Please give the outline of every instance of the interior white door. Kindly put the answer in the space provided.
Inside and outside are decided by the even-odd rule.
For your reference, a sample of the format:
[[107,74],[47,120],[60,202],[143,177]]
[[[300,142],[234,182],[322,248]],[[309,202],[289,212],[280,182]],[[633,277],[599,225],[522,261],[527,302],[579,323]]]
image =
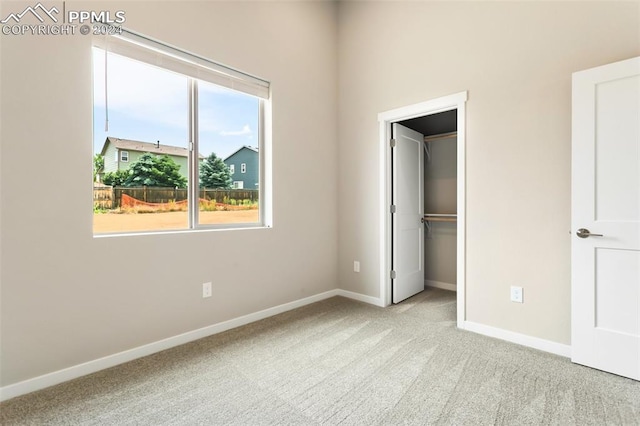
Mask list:
[[424,226],[421,220],[424,216],[423,171],[423,146],[424,136],[395,122],[392,126],[393,137],[396,143],[392,150],[392,202],[395,207],[395,211],[392,215],[392,268],[395,273],[395,277],[392,281],[392,289],[393,303],[397,303],[424,290]]
[[574,362],[634,379],[640,380],[640,57],[579,72],[573,74],[572,125],[572,358]]

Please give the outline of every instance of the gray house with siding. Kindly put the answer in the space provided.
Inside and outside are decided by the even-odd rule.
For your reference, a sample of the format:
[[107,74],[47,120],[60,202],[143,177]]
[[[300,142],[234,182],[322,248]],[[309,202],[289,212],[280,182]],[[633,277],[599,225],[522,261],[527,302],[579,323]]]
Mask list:
[[[181,167],[179,171],[186,179],[188,176],[188,149],[186,148],[160,144],[159,142],[155,143],[151,143],[133,140],[114,138],[116,137],[107,137],[100,154],[104,157],[104,166],[103,173],[114,172],[120,170],[128,170],[131,164],[135,163],[144,153],[150,153],[158,155],[167,155]],[[200,154],[200,162],[205,158]],[[102,175],[99,179],[102,180]]]
[[259,157],[258,148],[249,146],[243,146],[225,159],[222,161],[229,167],[234,188],[241,189],[258,189],[259,181]]

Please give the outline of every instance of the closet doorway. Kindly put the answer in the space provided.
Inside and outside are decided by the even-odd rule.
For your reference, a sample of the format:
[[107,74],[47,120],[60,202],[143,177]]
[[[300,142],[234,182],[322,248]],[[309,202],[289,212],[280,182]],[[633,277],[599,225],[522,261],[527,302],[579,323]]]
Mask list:
[[381,205],[380,228],[380,288],[382,306],[398,303],[429,286],[457,291],[457,322],[459,328],[463,328],[465,317],[465,198],[465,107],[467,92],[457,94],[385,112],[379,114],[380,132],[380,193]]

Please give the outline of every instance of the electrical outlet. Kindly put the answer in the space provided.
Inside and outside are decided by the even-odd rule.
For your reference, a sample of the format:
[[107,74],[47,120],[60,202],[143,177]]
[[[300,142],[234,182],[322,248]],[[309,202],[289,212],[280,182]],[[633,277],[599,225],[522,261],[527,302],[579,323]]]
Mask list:
[[511,301],[514,302],[519,303],[523,303],[523,288],[521,287],[511,286]]
[[359,273],[360,271],[360,262],[358,261],[354,261],[353,266],[353,268],[354,272]]
[[208,298],[212,296],[212,284],[211,282],[207,282],[202,284],[202,297],[204,298]]

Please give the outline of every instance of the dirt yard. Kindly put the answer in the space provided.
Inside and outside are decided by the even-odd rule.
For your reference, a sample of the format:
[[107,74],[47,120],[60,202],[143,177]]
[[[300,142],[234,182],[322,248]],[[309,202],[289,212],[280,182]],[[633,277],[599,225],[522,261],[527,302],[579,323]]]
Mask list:
[[[140,214],[128,213],[117,214],[111,213],[99,213],[94,215],[93,229],[95,234],[106,233],[129,232],[184,229],[188,227],[188,219],[187,212],[164,212],[162,213],[138,213]],[[257,222],[259,217],[259,210],[242,210],[240,211],[203,211],[199,212],[200,224],[223,224]]]

